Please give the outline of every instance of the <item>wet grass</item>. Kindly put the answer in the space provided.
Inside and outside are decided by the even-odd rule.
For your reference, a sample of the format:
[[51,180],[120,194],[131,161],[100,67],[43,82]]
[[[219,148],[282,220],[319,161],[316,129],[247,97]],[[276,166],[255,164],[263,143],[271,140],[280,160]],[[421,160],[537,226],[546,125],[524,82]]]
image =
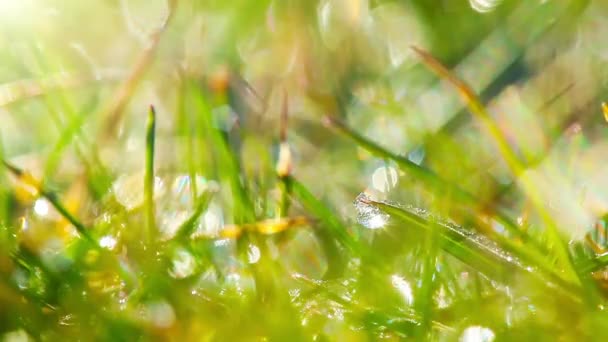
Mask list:
[[[348,340],[404,339],[425,340],[544,340],[605,337],[607,253],[589,237],[579,241],[565,237],[563,223],[552,216],[538,186],[524,175],[533,166],[522,162],[510,139],[472,88],[429,51],[413,47],[416,66],[428,68],[425,81],[448,83],[445,96],[460,94],[473,130],[481,128],[475,144],[491,146],[499,172],[489,172],[478,155],[467,156],[478,164],[477,174],[507,177],[520,202],[498,201],[491,203],[459,179],[466,163],[407,158],[402,146],[388,149],[366,123],[369,107],[383,108],[387,101],[364,103],[368,92],[381,95],[384,77],[354,51],[345,65],[325,47],[311,43],[329,33],[311,30],[295,50],[311,52],[296,63],[314,71],[281,81],[272,78],[270,91],[263,90],[265,83],[249,84],[244,75],[258,72],[248,59],[234,64],[235,56],[251,47],[242,45],[242,31],[265,19],[272,28],[279,13],[307,23],[315,10],[307,5],[270,7],[238,0],[232,5],[187,3],[180,13],[176,1],[170,1],[159,25],[150,30],[148,46],[142,47],[121,83],[81,93],[66,88],[41,90],[10,102],[16,112],[24,110],[15,103],[33,101],[40,109],[39,123],[17,120],[31,126],[29,144],[51,127],[55,130],[38,139],[51,141],[48,149],[40,149],[39,164],[24,162],[16,152],[19,144],[2,140],[0,188],[0,334],[24,334],[33,339],[152,340]],[[189,13],[223,12],[229,24],[222,36],[221,68],[196,72],[173,60],[162,43],[184,33]],[[37,47],[32,52],[40,79],[62,69],[62,58]],[[369,169],[394,172],[400,185],[384,193],[368,183]],[[440,126],[441,134],[414,137],[410,144],[430,142],[450,150],[449,140],[459,133]],[[523,225],[520,203],[529,203],[535,221]],[[547,9],[528,8],[534,18],[554,13],[556,4]],[[151,87],[156,78],[172,86]],[[388,136],[396,124],[391,121],[382,133]],[[392,195],[407,202],[399,203],[383,199]],[[321,68],[336,71],[322,76]],[[544,33],[551,24],[544,23],[540,29]],[[141,96],[146,91],[163,96]],[[352,38],[352,51],[360,49]]]

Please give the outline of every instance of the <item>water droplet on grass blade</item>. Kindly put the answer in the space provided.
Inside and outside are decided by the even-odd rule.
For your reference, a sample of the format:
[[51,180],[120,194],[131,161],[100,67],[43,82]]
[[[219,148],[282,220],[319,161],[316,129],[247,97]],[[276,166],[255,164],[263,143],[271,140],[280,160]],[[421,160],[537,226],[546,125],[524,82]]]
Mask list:
[[416,148],[409,152],[407,156],[408,160],[409,160],[417,165],[421,165],[421,164],[424,159],[426,154],[425,149],[421,146],[416,147]]
[[99,241],[99,245],[104,248],[111,250],[116,246],[117,240],[111,235],[104,235]]
[[389,219],[389,215],[383,212],[377,207],[369,203],[371,199],[370,199],[368,195],[364,193],[360,193],[357,197],[354,202],[354,204],[358,214],[357,217],[357,221],[362,225],[369,229],[379,229],[384,227],[387,223]]
[[49,204],[47,200],[43,198],[39,198],[34,204],[34,212],[39,216],[43,217],[49,214]]
[[169,271],[170,276],[177,279],[182,279],[187,277],[193,274],[196,266],[195,260],[192,254],[186,250],[181,248],[175,251],[174,256],[172,260],[172,267]]
[[493,11],[500,4],[501,0],[469,0],[470,5],[472,9],[480,13],[487,13]]
[[34,339],[29,336],[23,329],[19,329],[19,330],[12,331],[4,334],[2,341],[11,342],[23,342],[34,341]]
[[247,253],[248,261],[250,264],[254,264],[258,262],[261,256],[261,254],[260,250],[257,246],[253,244],[249,244]]
[[464,342],[490,342],[494,340],[495,336],[494,332],[490,329],[485,327],[479,326],[470,326],[464,330],[460,337],[459,341]]
[[165,329],[171,327],[174,323],[176,319],[175,313],[173,307],[167,301],[162,300],[149,303],[142,308],[142,315],[143,319],[149,323],[157,328]]
[[396,289],[403,298],[408,305],[412,305],[414,298],[412,289],[410,283],[403,278],[402,276],[398,275],[391,275],[391,282],[392,286]]

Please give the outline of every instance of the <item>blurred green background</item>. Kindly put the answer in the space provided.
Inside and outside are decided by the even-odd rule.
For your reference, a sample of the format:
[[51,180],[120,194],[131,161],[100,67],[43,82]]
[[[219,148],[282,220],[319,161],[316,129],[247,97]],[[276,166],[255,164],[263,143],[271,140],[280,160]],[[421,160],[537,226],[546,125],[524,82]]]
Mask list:
[[[604,216],[608,211],[608,179],[604,176],[608,131],[602,110],[606,89],[608,49],[603,38],[608,32],[608,4],[600,0],[412,0],[392,1],[370,0],[278,1],[110,0],[100,1],[0,0],[0,158],[34,177],[5,170],[0,175],[0,331],[6,340],[352,340],[401,339],[461,341],[606,339],[604,252],[607,242]],[[362,192],[372,199],[427,209],[432,215],[413,210],[415,219],[398,212],[382,213],[355,198]],[[479,234],[511,254],[494,259],[475,254]],[[476,111],[474,103],[461,100],[464,88],[455,87],[450,76],[467,83],[487,111]],[[450,75],[436,75],[429,60],[411,48],[421,48],[450,70]],[[442,229],[453,223],[467,233],[456,239]],[[155,130],[148,129],[151,104],[156,112]],[[146,153],[152,151],[154,167],[146,163]]]

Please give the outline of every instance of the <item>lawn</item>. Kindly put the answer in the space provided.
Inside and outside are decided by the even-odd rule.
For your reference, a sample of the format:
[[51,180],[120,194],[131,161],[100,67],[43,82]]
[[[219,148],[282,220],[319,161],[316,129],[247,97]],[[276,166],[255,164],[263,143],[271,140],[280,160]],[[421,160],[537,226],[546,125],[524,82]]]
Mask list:
[[608,155],[608,63],[608,5],[601,0],[304,0],[270,1],[122,0],[100,1],[0,0],[0,337],[5,341],[55,340],[160,341],[305,340],[537,341],[608,340],[608,180],[603,172]]

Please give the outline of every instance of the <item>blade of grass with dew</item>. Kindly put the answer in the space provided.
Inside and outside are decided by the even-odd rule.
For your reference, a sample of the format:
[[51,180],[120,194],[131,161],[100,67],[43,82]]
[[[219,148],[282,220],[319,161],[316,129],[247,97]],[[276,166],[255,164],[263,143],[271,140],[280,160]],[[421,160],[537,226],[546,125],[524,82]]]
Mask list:
[[[374,310],[374,308],[342,296],[336,293],[335,287],[330,287],[328,281],[313,280],[301,274],[293,274],[292,278],[306,285],[311,288],[307,296],[311,297],[314,295],[322,295],[329,300],[339,304],[349,309],[350,313],[347,317],[355,322],[364,324],[369,328],[379,328],[377,329],[387,328],[391,331],[398,332],[404,337],[410,337],[415,336],[421,325],[421,317],[415,310],[407,308],[402,308],[397,312],[390,312]],[[433,325],[442,324],[433,320]],[[398,317],[398,324],[396,321]]]
[[[580,293],[579,285],[561,277],[545,264],[528,264],[527,256],[515,255],[493,241],[445,221],[441,222],[431,217],[427,218],[415,213],[415,209],[407,210],[385,202],[367,200],[370,205],[376,206],[381,210],[393,217],[408,223],[421,230],[426,230],[436,228],[441,230],[437,236],[441,241],[442,248],[465,263],[485,274],[499,281],[503,281],[515,272],[522,275],[530,275],[540,284],[547,284],[549,288],[557,290],[561,293],[566,294],[571,298],[577,300]],[[434,222],[430,224],[429,220]]]
[[[479,203],[473,195],[459,188],[458,186],[444,180],[438,175],[432,171],[418,165],[406,158],[398,155],[387,150],[359,134],[342,122],[337,119],[328,117],[330,126],[336,129],[339,133],[352,140],[359,146],[371,153],[381,158],[392,160],[403,170],[423,182],[435,192],[444,195],[450,195],[453,200],[471,204],[474,208]],[[518,228],[514,222],[505,214],[501,210],[497,211],[498,218],[511,233],[525,241],[531,241],[533,247],[538,248],[539,244],[532,240],[525,232]]]
[[[502,79],[510,72],[509,66],[522,57],[528,49],[552,34],[554,29],[562,27],[569,21],[581,16],[590,2],[575,0],[548,4],[540,7],[532,3],[522,3],[509,15],[505,24],[514,29],[505,31],[504,27],[498,27],[467,56],[457,62],[457,68],[465,73],[469,70],[485,70],[485,72],[474,72],[475,75],[480,76],[481,80],[476,79],[471,81],[476,89],[484,89],[495,88],[495,84],[489,80],[493,75],[494,81]],[[441,128],[442,133],[448,133],[459,127],[461,122],[465,122],[464,117],[467,113],[454,107],[452,111],[459,111],[455,115],[451,114],[449,120]],[[487,51],[493,51],[497,54],[492,58],[487,58]],[[486,72],[495,69],[498,73]],[[430,143],[427,138],[425,145]],[[483,67],[478,64],[481,60]],[[547,21],[546,18],[554,18]],[[429,140],[433,140],[432,134]]]
[[[25,291],[14,280],[14,274],[5,273],[7,270],[0,270],[0,301],[6,309],[10,307],[10,316],[6,316],[0,309],[0,314],[6,320],[3,320],[3,327],[12,324],[26,330],[31,336],[35,336],[40,333],[40,328],[49,322],[49,316],[48,312],[53,310],[54,308],[29,291]],[[13,257],[14,262],[21,265],[21,262]],[[27,324],[24,324],[24,318],[27,318]]]
[[422,244],[424,246],[420,252],[422,260],[422,268],[419,281],[415,283],[417,284],[415,295],[414,307],[421,316],[421,324],[417,332],[419,338],[424,338],[426,334],[430,329],[434,314],[433,309],[433,297],[438,281],[435,276],[437,259],[439,251],[439,239],[437,235],[439,234],[439,227],[434,227],[438,224],[432,222],[430,229],[426,230],[423,236]]
[[580,265],[579,268],[582,272],[595,272],[600,270],[608,266],[608,253],[604,253]]
[[592,273],[584,271],[579,265],[589,261],[590,258],[584,241],[572,243],[569,247],[571,252],[570,254],[572,262],[575,266],[575,269],[578,273],[579,278],[582,280],[581,285],[585,289],[584,293],[586,301],[594,306],[605,301],[605,296],[602,295],[599,284],[595,280]]
[[421,58],[424,64],[441,78],[445,79],[455,87],[458,91],[471,112],[482,124],[493,140],[514,177],[518,177],[521,182],[524,191],[531,199],[535,207],[545,224],[547,229],[548,236],[554,247],[554,250],[561,267],[564,267],[568,273],[568,276],[581,282],[581,280],[573,265],[564,242],[561,237],[558,231],[557,225],[543,204],[541,198],[539,191],[533,181],[526,177],[520,177],[525,169],[517,157],[511,149],[504,135],[485,108],[481,101],[470,87],[463,81],[458,78],[429,53],[413,45],[412,48]]
[[57,212],[75,228],[86,244],[86,248],[82,248],[77,244],[76,248],[81,250],[80,256],[79,260],[84,259],[84,253],[91,247],[96,250],[104,253],[102,255],[109,256],[113,266],[115,266],[123,280],[129,285],[132,284],[131,275],[123,266],[121,262],[112,254],[108,251],[104,250],[93,237],[86,226],[72,214],[69,211],[61,202],[57,194],[44,188],[44,185],[33,177],[30,173],[15,166],[3,159],[1,161],[6,168],[20,181],[35,189],[39,196],[44,198],[54,207]]
[[156,233],[155,210],[154,200],[155,176],[154,164],[155,154],[156,121],[156,112],[154,106],[150,106],[146,126],[146,139],[145,162],[144,190],[146,221],[145,241],[149,243],[154,240]]
[[[12,255],[13,261],[30,272],[40,271],[45,279],[43,285],[45,289],[43,293],[33,293],[12,282],[8,285],[19,293],[20,303],[36,305],[39,309],[34,312],[39,313],[45,310],[38,310],[43,307],[47,309],[47,313],[42,316],[46,322],[50,319],[49,314],[62,311],[65,307],[66,303],[61,302],[61,284],[70,284],[73,286],[72,291],[86,290],[85,280],[83,277],[83,268],[73,267],[59,271],[48,268],[38,255],[27,250],[22,249]],[[113,318],[103,312],[99,317],[106,325]],[[91,310],[83,305],[82,310]],[[10,277],[5,278],[10,280]]]
[[1,161],[7,169],[19,180],[35,188],[39,195],[45,198],[66,220],[74,226],[81,236],[90,242],[94,246],[99,248],[97,243],[90,234],[87,228],[68,211],[58,199],[58,196],[54,193],[44,189],[42,184],[38,181],[34,179],[32,175],[11,164],[5,160]]
[[474,196],[460,189],[454,185],[441,179],[438,175],[433,172],[418,165],[406,158],[393,153],[383,148],[364,137],[353,130],[344,123],[335,118],[327,116],[325,118],[330,127],[334,129],[341,134],[352,140],[359,146],[371,153],[381,158],[394,161],[404,171],[409,173],[417,179],[421,180],[428,186],[432,188],[436,191],[444,191],[449,188],[449,192],[454,194],[454,200],[464,201],[468,203],[475,203]]
[[381,257],[371,251],[357,239],[350,235],[346,227],[341,221],[323,202],[319,200],[301,183],[290,175],[285,180],[290,187],[293,198],[299,202],[304,208],[309,213],[323,223],[319,228],[324,231],[316,234],[321,237],[320,242],[326,241],[330,239],[334,241],[338,246],[327,245],[323,247],[327,256],[338,255],[341,257],[329,260],[334,264],[329,266],[329,272],[325,273],[327,278],[341,274],[344,260],[337,247],[340,246],[344,248],[352,255],[360,258],[370,264],[368,279],[374,279],[382,277],[388,266],[383,261]]

